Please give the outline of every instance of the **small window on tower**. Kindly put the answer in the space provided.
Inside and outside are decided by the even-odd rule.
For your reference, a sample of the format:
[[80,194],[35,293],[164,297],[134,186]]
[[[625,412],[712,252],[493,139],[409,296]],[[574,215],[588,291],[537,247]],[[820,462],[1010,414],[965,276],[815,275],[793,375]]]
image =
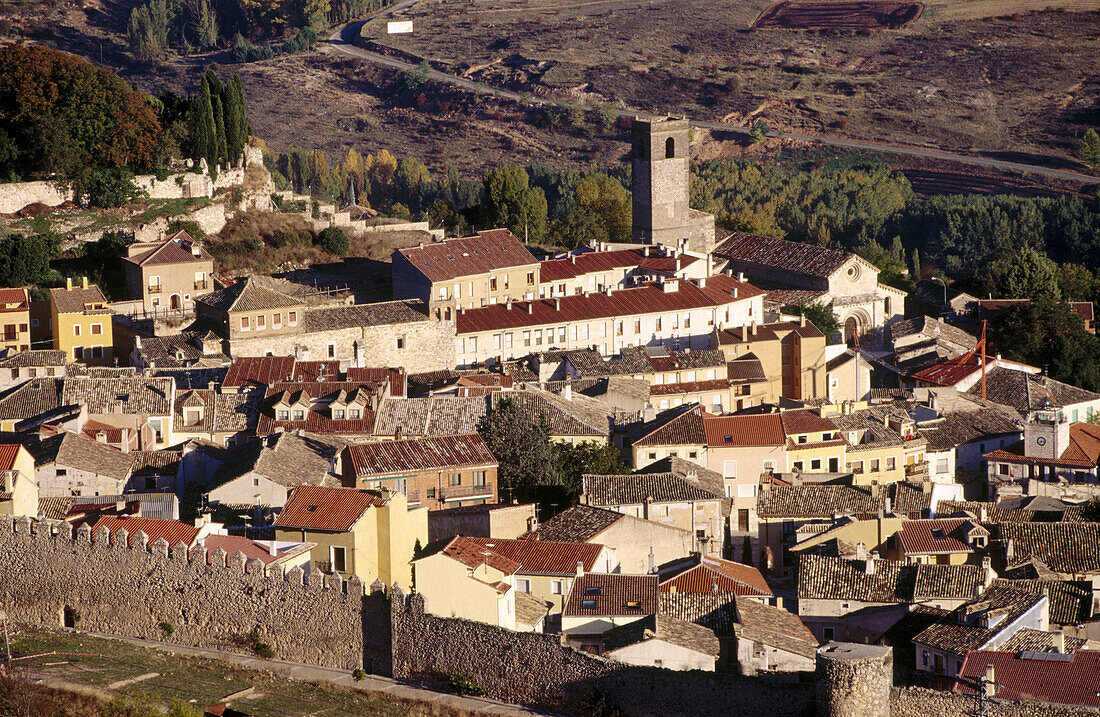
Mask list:
[[675,143],[674,138],[670,137],[666,139],[665,146],[665,157],[670,159],[675,157]]

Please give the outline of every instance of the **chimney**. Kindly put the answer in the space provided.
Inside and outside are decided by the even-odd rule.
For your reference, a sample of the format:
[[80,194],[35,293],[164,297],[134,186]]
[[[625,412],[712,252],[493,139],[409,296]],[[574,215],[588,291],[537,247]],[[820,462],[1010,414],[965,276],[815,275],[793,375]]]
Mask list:
[[865,574],[869,576],[874,575],[875,571],[875,553],[872,552],[865,560]]
[[804,314],[800,315],[800,324],[801,328],[806,326],[806,318]]
[[991,663],[986,666],[983,684],[985,697],[990,698],[995,697],[996,693],[995,670],[994,665]]
[[758,335],[757,334],[757,325],[754,321],[751,325],[751,334],[754,336]]
[[737,287],[733,287],[731,291],[732,298],[737,299],[738,297],[738,289]]
[[268,542],[268,548],[269,554],[273,557],[277,557],[278,551],[276,545],[276,540],[272,539],[272,540]]
[[678,256],[676,259],[675,266],[675,270],[678,274],[681,270],[682,266],[682,261],[681,257]]
[[125,500],[116,500],[115,507],[116,511],[120,514],[125,513],[126,504]]
[[856,560],[866,560],[867,556],[866,545],[861,541],[856,543]]
[[612,295],[612,287],[608,285],[605,290],[606,295],[609,297]]
[[571,255],[570,257],[571,263],[575,265],[576,263],[576,255]]
[[572,400],[572,389],[571,384],[566,384],[563,388],[562,393],[562,397],[567,400]]
[[576,577],[581,577],[585,574],[584,571],[584,565],[582,561],[578,561],[576,565]]
[[560,298],[555,298],[554,300],[554,304],[555,310],[560,310]]
[[88,280],[86,276],[82,276],[82,289],[87,290],[88,288]]
[[782,596],[776,596],[775,601],[775,607],[779,609],[783,609],[783,605],[784,605]]
[[141,336],[135,336],[134,340],[134,344],[136,348],[141,349],[142,345]]
[[650,550],[648,557],[649,563],[649,573],[652,574],[657,572],[655,560],[655,554],[651,545]]
[[744,282],[745,280],[745,276],[743,272],[738,272],[736,276],[737,280],[740,282]]
[[1005,548],[1006,564],[1011,565],[1014,559],[1014,548],[1013,541],[1010,537],[1006,542]]
[[527,530],[532,533],[536,530],[538,526],[537,519],[535,516],[529,516],[527,519]]
[[706,277],[701,277],[698,282],[698,286],[702,289],[706,287]]
[[72,282],[72,278],[70,277],[66,277],[66,289],[67,291],[71,291],[73,287]]
[[528,302],[527,307],[527,311],[529,314],[533,314],[533,300],[532,300]]
[[1065,636],[1063,628],[1053,631],[1053,636],[1054,648],[1057,653],[1064,654],[1066,653],[1065,644]]
[[979,522],[983,524],[987,522],[988,515],[986,506],[982,505],[979,509]]
[[511,297],[507,297],[505,300],[505,305],[507,310],[511,310],[512,308],[512,301]]

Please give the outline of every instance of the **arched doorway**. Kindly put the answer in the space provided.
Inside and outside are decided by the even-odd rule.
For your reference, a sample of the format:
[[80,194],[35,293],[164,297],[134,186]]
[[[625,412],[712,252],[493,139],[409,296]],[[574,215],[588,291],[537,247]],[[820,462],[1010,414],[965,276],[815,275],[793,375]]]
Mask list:
[[178,294],[172,294],[170,298],[170,308],[173,310],[182,310],[182,297]]
[[861,333],[861,329],[858,320],[853,316],[848,317],[844,323],[844,340],[847,345],[854,345],[855,337]]

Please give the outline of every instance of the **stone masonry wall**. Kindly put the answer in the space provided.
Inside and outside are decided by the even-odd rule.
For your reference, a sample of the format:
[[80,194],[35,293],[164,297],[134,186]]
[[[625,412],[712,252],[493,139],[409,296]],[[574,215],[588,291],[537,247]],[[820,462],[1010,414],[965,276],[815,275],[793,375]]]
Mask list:
[[[891,717],[932,717],[942,715],[979,715],[979,701],[976,696],[918,688],[894,688],[891,697]],[[1094,716],[1100,714],[1100,710],[1083,707],[1062,706],[1032,702],[1013,702],[993,699],[989,703],[989,717],[1077,717]]]
[[[86,630],[223,650],[250,652],[243,640],[254,628],[273,649],[277,658],[349,670],[364,665],[364,648],[375,672],[388,673],[389,631],[378,627],[379,618],[388,623],[388,600],[364,595],[363,585],[356,577],[346,582],[316,572],[303,584],[302,570],[267,569],[257,560],[246,561],[243,553],[228,557],[220,548],[208,555],[201,547],[188,552],[182,544],[170,548],[162,538],[147,547],[144,534],[136,534],[130,548],[124,530],[116,532],[112,543],[105,533],[93,542],[87,525],[74,532],[68,524],[0,516],[0,606],[19,623],[61,627],[67,608],[80,616],[74,626]],[[370,625],[373,633],[364,644],[364,627]],[[170,636],[159,625],[163,622],[174,627]]]
[[632,666],[588,654],[560,644],[558,636],[515,632],[480,623],[425,614],[422,595],[406,596],[394,591],[391,595],[392,605],[394,678],[430,680],[446,674],[461,674],[485,689],[489,697],[531,706],[583,713],[582,701],[598,689],[607,695],[608,700],[629,715],[762,714],[810,715],[812,691],[809,685],[772,682],[765,678],[752,678],[708,672],[685,672]]

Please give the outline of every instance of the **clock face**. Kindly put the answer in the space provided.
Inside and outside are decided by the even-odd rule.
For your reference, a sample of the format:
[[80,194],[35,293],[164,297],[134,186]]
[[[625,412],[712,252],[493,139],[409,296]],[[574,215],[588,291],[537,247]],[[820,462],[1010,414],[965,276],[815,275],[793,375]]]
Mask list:
[[1046,438],[1041,436],[1036,438],[1036,441],[1039,446],[1044,446],[1046,443]]

